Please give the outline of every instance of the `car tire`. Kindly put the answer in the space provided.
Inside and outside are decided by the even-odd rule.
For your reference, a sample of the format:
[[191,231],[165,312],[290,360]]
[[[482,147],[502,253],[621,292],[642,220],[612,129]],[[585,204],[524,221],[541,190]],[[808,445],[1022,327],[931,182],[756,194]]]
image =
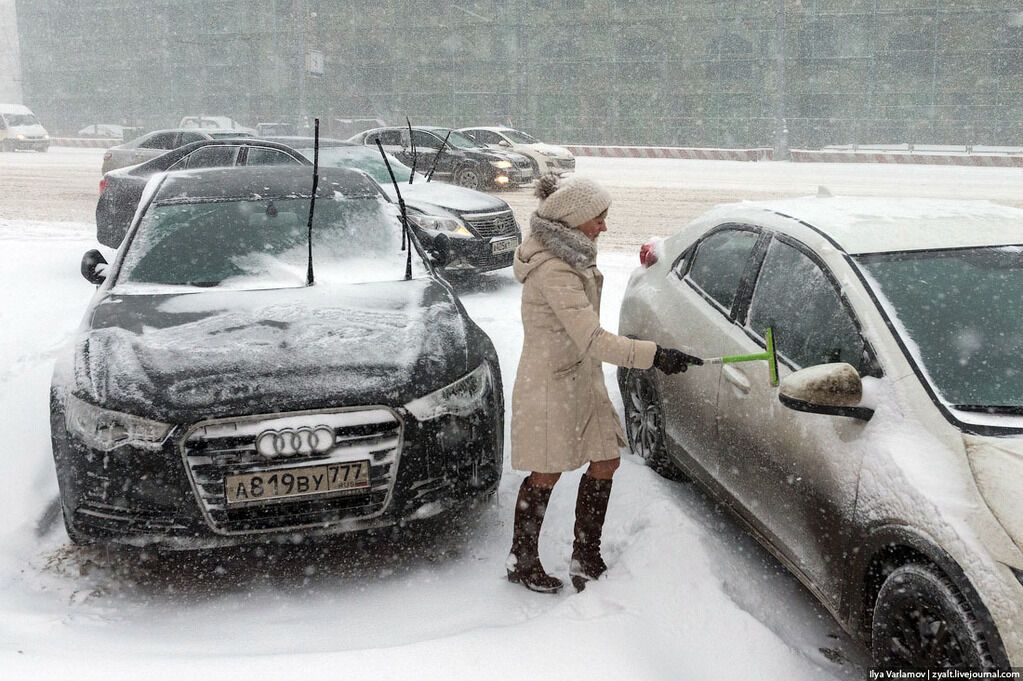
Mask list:
[[455,184],[467,188],[477,190],[481,190],[483,185],[483,178],[479,170],[473,166],[464,166],[457,171],[455,177]]
[[669,458],[666,449],[663,406],[657,389],[649,372],[632,369],[625,371],[622,394],[625,411],[626,432],[631,452],[642,459],[646,465],[664,478],[679,481],[686,477]]
[[871,624],[871,651],[875,667],[884,670],[920,670],[933,669],[988,670],[997,668],[991,649],[987,629],[972,610],[968,601],[950,579],[935,567],[925,564],[906,564],[893,570],[881,586],[874,608]]

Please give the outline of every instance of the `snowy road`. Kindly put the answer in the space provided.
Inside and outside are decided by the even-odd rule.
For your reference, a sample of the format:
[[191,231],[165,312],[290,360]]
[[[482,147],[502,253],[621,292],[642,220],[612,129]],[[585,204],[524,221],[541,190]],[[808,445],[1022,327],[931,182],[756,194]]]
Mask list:
[[[49,449],[47,391],[53,359],[69,343],[92,289],[77,273],[81,252],[95,245],[91,219],[100,153],[57,150],[49,154],[0,155],[0,240],[5,252],[6,287],[0,313],[0,430],[7,445],[0,463],[4,507],[0,529],[0,667],[5,678],[150,679],[208,678],[515,679],[840,679],[864,677],[864,654],[792,576],[691,486],[669,483],[627,456],[616,478],[606,536],[609,576],[580,594],[536,595],[503,581],[503,561],[510,539],[510,513],[519,476],[507,469],[495,505],[463,527],[411,529],[396,540],[324,542],[317,546],[167,555],[71,548],[55,512],[56,483]],[[699,162],[699,173],[686,162],[582,159],[579,167],[618,188],[611,229],[629,223],[614,243],[629,250],[600,256],[606,279],[603,315],[612,330],[636,246],[647,233],[662,233],[703,202],[814,191],[813,175],[834,173],[839,188],[920,190],[928,195],[961,195],[960,191],[1007,202],[1020,199],[1021,171],[921,168],[921,177],[901,168],[883,168],[900,179],[880,188],[875,167]],[[517,285],[505,271],[462,293],[466,307],[497,344],[509,392],[521,344]],[[567,476],[555,491],[541,549],[548,568],[564,577],[570,548],[576,474]],[[533,201],[522,189],[506,195],[523,217]],[[609,366],[608,383],[621,408]]]

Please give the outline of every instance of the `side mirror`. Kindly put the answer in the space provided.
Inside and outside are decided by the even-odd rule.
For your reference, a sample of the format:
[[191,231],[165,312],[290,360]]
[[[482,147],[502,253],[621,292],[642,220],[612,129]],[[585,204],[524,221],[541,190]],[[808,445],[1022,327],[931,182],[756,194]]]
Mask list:
[[512,145],[506,140],[503,139],[499,140],[498,145],[504,147],[509,147]]
[[430,251],[434,264],[440,267],[444,267],[448,262],[450,255],[450,240],[448,236],[442,233],[437,235],[431,242]]
[[863,386],[858,372],[852,365],[845,363],[830,363],[805,368],[788,375],[781,382],[779,390],[779,401],[785,406],[793,410],[819,414],[850,417],[868,421],[873,416],[874,410],[859,406],[863,395]]
[[96,248],[88,251],[83,255],[80,269],[82,276],[92,284],[99,285],[105,281],[106,277],[107,262],[102,254]]

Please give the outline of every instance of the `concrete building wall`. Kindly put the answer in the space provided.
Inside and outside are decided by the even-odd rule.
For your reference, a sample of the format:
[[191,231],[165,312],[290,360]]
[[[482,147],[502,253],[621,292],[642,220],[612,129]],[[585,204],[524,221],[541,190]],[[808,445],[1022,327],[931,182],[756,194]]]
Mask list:
[[22,103],[21,71],[19,53],[19,44],[16,9],[14,0],[0,0],[0,102],[18,104]]

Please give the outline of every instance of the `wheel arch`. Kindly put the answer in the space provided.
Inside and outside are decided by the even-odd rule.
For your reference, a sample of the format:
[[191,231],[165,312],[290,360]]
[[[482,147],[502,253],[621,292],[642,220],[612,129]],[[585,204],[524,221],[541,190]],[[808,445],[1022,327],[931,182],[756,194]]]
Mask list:
[[869,645],[874,608],[883,583],[894,570],[904,565],[913,564],[930,566],[945,575],[964,598],[983,629],[990,646],[993,659],[1000,667],[1008,667],[1009,663],[1001,637],[986,606],[975,588],[956,560],[928,537],[911,526],[896,524],[886,524],[871,529],[860,543],[850,576],[847,613],[849,629]]

